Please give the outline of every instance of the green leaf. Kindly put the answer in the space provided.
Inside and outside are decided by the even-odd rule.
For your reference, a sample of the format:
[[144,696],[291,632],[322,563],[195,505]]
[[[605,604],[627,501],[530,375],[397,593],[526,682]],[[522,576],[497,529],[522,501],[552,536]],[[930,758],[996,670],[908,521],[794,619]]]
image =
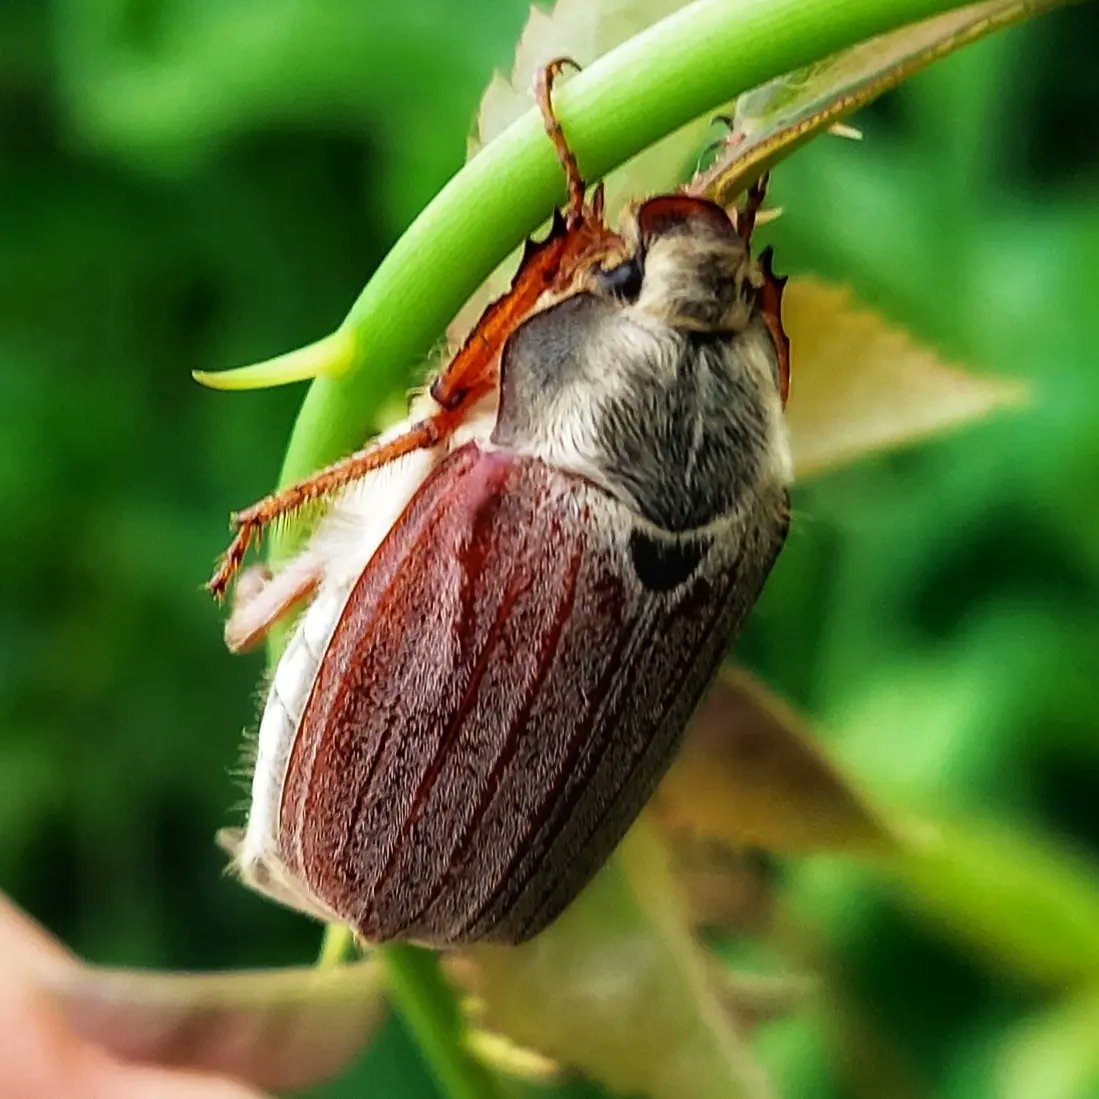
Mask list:
[[1061,5],[1062,0],[988,0],[882,35],[768,83],[741,96],[737,102],[728,142],[713,164],[692,182],[692,189],[723,203],[731,202],[748,183],[805,142],[933,63],[994,31]]
[[656,1099],[729,1099],[770,1096],[770,1091],[742,1036],[733,1027],[706,958],[691,932],[689,915],[680,898],[668,852],[650,823],[643,820],[632,830],[609,865],[554,925],[530,942],[518,947],[483,946],[468,952],[462,972],[476,996],[484,1025],[567,1066],[578,1068],[616,1092],[641,1094]]
[[1091,1099],[1099,1092],[1099,990],[1091,989],[1051,1008],[1010,1031],[1001,1051],[994,1057],[996,1093],[1001,1099]]
[[905,826],[905,850],[895,859],[887,859],[877,865],[899,887],[915,909],[1002,967],[1024,973],[1037,980],[1058,984],[1099,981],[1099,876],[1094,867],[1050,843],[1016,829],[970,821],[941,823],[915,820]]
[[1018,383],[990,377],[973,377],[946,363],[907,333],[853,302],[849,292],[810,278],[792,280],[787,287],[783,308],[784,323],[791,342],[791,388],[787,417],[797,478],[818,474],[882,450],[942,432],[1022,401],[1026,390]]

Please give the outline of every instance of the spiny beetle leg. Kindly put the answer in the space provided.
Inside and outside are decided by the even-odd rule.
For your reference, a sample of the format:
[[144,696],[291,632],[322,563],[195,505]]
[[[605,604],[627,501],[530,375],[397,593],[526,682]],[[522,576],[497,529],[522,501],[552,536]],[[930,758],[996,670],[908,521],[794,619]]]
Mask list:
[[238,570],[250,545],[269,524],[295,512],[310,502],[327,497],[374,470],[414,451],[433,448],[446,438],[461,421],[464,410],[460,409],[453,412],[442,411],[412,425],[407,432],[392,439],[367,447],[233,515],[231,521],[237,532],[206,587],[218,600],[223,597],[229,583]]

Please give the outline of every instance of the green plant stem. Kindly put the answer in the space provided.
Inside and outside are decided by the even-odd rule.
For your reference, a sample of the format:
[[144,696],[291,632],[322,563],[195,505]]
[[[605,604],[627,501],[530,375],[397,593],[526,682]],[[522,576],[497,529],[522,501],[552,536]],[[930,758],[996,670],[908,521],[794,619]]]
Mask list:
[[[468,297],[523,237],[533,231],[564,196],[561,173],[536,111],[530,111],[489,144],[446,185],[396,243],[353,306],[343,325],[354,333],[356,345],[350,368],[340,376],[315,379],[299,413],[282,472],[283,483],[300,477],[360,445],[372,427],[371,412],[381,395],[403,385]],[[869,37],[963,5],[957,0],[699,0],[609,53],[563,85],[555,95],[556,106],[583,170],[591,178],[601,176],[673,130],[750,88]]]
[[427,950],[404,944],[393,944],[379,950],[386,973],[391,1000],[417,1041],[443,1092],[450,1099],[497,1099],[504,1094],[493,1074],[469,1054],[465,1040],[466,1028],[460,1007],[448,982],[442,973],[437,956]]
[[319,968],[331,968],[337,966],[354,957],[356,948],[353,936],[349,927],[341,924],[330,924],[326,926],[317,963]]
[[[390,1000],[415,1038],[444,1093],[451,1099],[497,1099],[502,1093],[491,1073],[467,1051],[466,1025],[459,1006],[435,955],[427,950],[403,944],[394,944],[376,951],[385,971]],[[349,928],[333,923],[327,927],[317,965],[322,968],[337,966],[354,956],[356,946]]]
[[[502,1093],[490,1071],[468,1052],[465,1021],[453,992],[442,973],[437,957],[429,951],[404,944],[396,944],[377,950],[385,972],[390,1000],[415,1038],[444,1093],[451,1099],[497,1099]],[[355,945],[349,928],[333,923],[327,927],[317,965],[321,968],[337,967],[355,955]]]

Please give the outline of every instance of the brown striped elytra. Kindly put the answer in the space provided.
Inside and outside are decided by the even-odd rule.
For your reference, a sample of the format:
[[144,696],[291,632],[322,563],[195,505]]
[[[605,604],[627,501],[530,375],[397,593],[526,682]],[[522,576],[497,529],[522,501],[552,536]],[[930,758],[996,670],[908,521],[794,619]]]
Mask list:
[[605,226],[598,191],[589,200],[549,106],[550,65],[540,86],[543,111],[569,178],[570,204],[541,243],[529,244],[509,292],[487,309],[470,338],[413,406],[408,420],[362,451],[237,515],[238,534],[210,585],[220,595],[261,526],[316,498],[332,504],[301,553],[275,574],[245,573],[225,633],[232,649],[256,643],[273,624],[305,604],[274,674],[261,722],[248,825],[231,842],[244,881],[277,900],[322,919],[346,922],[366,942],[405,939],[442,947],[484,940],[522,942],[546,926],[596,873],[642,808],[671,760],[689,718],[765,581],[787,533],[790,462],[783,417],[789,354],[780,321],[781,282],[750,253],[751,226],[763,191],[754,189],[741,215],[685,193],[659,196],[628,210],[620,232]]

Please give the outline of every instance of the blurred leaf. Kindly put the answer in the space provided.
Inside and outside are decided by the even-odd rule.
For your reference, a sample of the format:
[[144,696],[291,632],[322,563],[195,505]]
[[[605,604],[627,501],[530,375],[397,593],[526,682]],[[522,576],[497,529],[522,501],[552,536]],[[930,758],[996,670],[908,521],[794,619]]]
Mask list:
[[83,964],[38,927],[0,899],[0,958],[8,983],[19,976],[46,1001],[73,1034],[108,1051],[124,1062],[148,1063],[227,1075],[267,1087],[296,1087],[331,1076],[351,1060],[369,1040],[383,1011],[383,993],[377,965],[371,960],[339,968],[310,968],[199,974],[173,974],[102,968]]
[[915,908],[1007,969],[1021,971],[1038,980],[1057,983],[1093,981],[1099,976],[1099,875],[1095,867],[1020,830],[969,822],[942,824],[915,821],[905,827],[906,849],[898,858],[882,860],[881,869],[900,886]]
[[268,1088],[289,1088],[328,1078],[348,1064],[366,1045],[382,1015],[383,996],[376,965],[369,961],[332,969],[309,968],[215,974],[173,974],[104,969],[77,965],[44,978],[41,985],[73,1031],[125,1060],[199,1069],[240,1078]]
[[[476,33],[469,33],[468,12],[446,0],[420,0],[413,17],[401,4],[315,3],[305,0],[274,0],[264,5],[195,3],[190,0],[149,0],[138,8],[127,0],[56,0],[51,6],[53,29],[63,64],[59,92],[81,137],[127,157],[131,164],[144,162],[163,168],[189,163],[239,135],[296,123],[367,132],[385,144],[389,164],[401,157],[401,143],[419,145],[414,163],[406,163],[405,189],[419,189],[418,171],[437,173],[438,153],[423,147],[423,138],[450,134],[450,152],[456,152],[485,73],[513,39],[520,5],[501,2],[476,20]],[[427,63],[448,92],[419,76]]]
[[504,1035],[486,1030],[470,1030],[465,1045],[474,1056],[495,1072],[521,1081],[544,1084],[557,1082],[562,1075],[560,1065],[529,1047],[523,1047],[512,1041]]
[[730,971],[722,966],[714,965],[714,978],[721,1000],[738,1027],[743,1030],[753,1030],[760,1025],[784,1018],[806,1008],[813,1000],[819,990],[819,982],[812,978],[791,974],[769,975]]
[[996,1090],[1001,1099],[1091,1099],[1099,1093],[1099,991],[1091,990],[1056,1006],[1009,1032],[1005,1047],[997,1059]]
[[1021,402],[1025,392],[1020,384],[991,378],[974,378],[942,362],[935,353],[917,343],[909,334],[852,302],[849,292],[811,278],[790,280],[783,303],[784,323],[791,342],[791,391],[787,413],[796,475],[802,478],[851,462],[858,458],[977,419],[996,409]]
[[[531,107],[534,77],[548,61],[564,55],[584,66],[625,41],[634,34],[683,7],[687,0],[565,0],[559,0],[550,13],[533,6],[518,45],[510,76],[495,74],[481,101],[477,125],[477,138],[469,144],[470,157]],[[712,124],[710,113],[664,138],[610,174],[604,184],[609,222],[623,205],[643,195],[671,189],[688,174]],[[507,288],[521,252],[518,248],[481,286],[448,328],[452,341],[459,343],[488,303]]]
[[[1099,976],[1099,874],[1095,866],[1021,829],[986,824],[972,819],[952,823],[906,816],[895,810],[886,813],[893,845],[889,851],[871,858],[867,865],[898,886],[915,909],[1004,968],[1029,974],[1034,979],[1056,983],[1090,981]],[[703,801],[698,809],[688,803],[688,817],[714,811]]]
[[874,38],[809,67],[774,80],[738,98],[729,138],[712,166],[692,180],[691,189],[724,204],[730,202],[750,182],[802,144],[934,62],[996,30],[1062,4],[1066,0],[989,0]]
[[466,952],[457,970],[478,999],[482,1025],[586,1073],[610,1089],[661,1099],[730,1099],[771,1095],[765,1079],[730,1022],[702,951],[692,936],[664,845],[644,818],[629,834],[612,861],[558,921],[532,941],[517,947],[479,947]]
[[692,720],[676,762],[659,787],[652,806],[663,827],[717,839],[738,847],[756,847],[778,852],[881,849],[892,842],[884,824],[809,739],[798,716],[744,672],[726,668],[714,684]]
[[[763,933],[771,926],[776,906],[776,881],[770,865],[756,850],[734,847],[725,841],[681,827],[664,827],[677,886],[693,927],[702,930],[719,930],[725,933],[743,936]],[[654,806],[654,817],[659,821],[660,807]]]
[[530,108],[532,83],[536,74],[550,61],[559,57],[570,57],[581,66],[589,64],[638,32],[683,7],[688,0],[571,0],[558,0],[549,13],[533,6],[518,43],[510,78],[496,73],[482,99],[477,120],[478,145],[485,145]]

